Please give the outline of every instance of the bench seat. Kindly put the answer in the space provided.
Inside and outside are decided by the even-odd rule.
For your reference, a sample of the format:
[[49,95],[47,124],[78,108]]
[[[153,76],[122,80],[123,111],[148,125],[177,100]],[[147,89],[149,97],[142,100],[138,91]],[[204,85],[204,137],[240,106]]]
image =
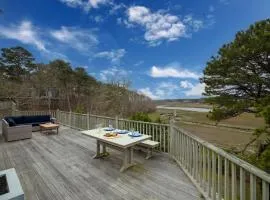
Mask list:
[[147,150],[147,154],[145,159],[148,159],[152,157],[153,155],[153,149],[159,145],[159,142],[151,140],[146,140],[137,145],[138,146],[141,148],[143,148]]

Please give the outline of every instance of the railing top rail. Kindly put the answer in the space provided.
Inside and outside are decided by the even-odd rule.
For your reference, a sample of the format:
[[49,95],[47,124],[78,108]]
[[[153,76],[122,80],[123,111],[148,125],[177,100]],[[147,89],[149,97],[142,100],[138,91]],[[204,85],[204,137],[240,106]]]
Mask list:
[[149,124],[153,125],[164,126],[168,127],[171,125],[167,124],[165,124],[150,122],[138,121],[134,120],[124,119],[119,119],[119,121],[135,122],[138,123]]
[[[155,125],[168,127],[171,125],[167,124],[163,124],[151,122],[147,122],[141,121],[132,120],[120,118],[117,120],[122,121],[133,122],[145,124]],[[108,119],[114,120],[116,118],[110,117],[99,115],[89,114],[90,117],[94,117]],[[72,112],[72,114],[79,115],[85,115],[85,116],[88,114],[84,114]],[[60,111],[59,109],[59,112],[66,113],[71,113],[68,111]]]
[[228,153],[225,151],[195,136],[186,131],[181,128],[174,126],[175,129],[186,135],[190,137],[194,140],[211,150],[227,159],[232,162],[238,165],[250,173],[254,174],[255,175],[263,180],[268,182],[269,184],[270,182],[270,175],[262,170],[252,165],[245,161],[240,159],[233,155]]
[[67,114],[71,113],[77,115],[81,115],[85,116],[89,115],[90,117],[94,117],[108,119],[114,120],[116,118],[104,116],[91,114],[87,114],[83,113],[85,114],[73,112],[67,111],[60,111],[59,109],[59,112],[65,113],[69,113]]

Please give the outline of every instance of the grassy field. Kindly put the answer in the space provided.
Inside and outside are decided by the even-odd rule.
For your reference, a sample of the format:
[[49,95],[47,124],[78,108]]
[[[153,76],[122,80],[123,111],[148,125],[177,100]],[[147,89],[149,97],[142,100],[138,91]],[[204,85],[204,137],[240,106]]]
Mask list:
[[[224,120],[223,120],[218,124],[237,128],[237,127],[245,129],[252,129],[257,128],[264,125],[264,123],[263,119],[259,117],[255,117],[254,114],[248,113],[244,113],[240,115],[239,116]],[[188,111],[186,111],[176,110],[177,118],[180,121],[189,122],[193,122],[212,125],[215,125],[215,122],[207,118],[207,113]],[[149,115],[152,119],[156,119],[159,116],[164,116],[164,118],[174,111],[170,110],[160,109],[155,112],[156,113],[152,113]]]
[[[176,124],[180,127],[201,138],[218,146],[228,149],[234,148],[241,149],[245,144],[249,142],[252,137],[253,131],[254,129],[264,125],[264,122],[262,118],[256,117],[250,113],[245,113],[239,116],[221,121],[217,126],[215,123],[207,118],[207,113],[177,110],[176,115]],[[168,123],[169,116],[172,116],[173,110],[160,109],[155,112],[148,115],[153,121],[160,117],[162,121]],[[200,107],[196,102],[195,104],[189,103],[188,104],[176,102],[177,106],[186,107]]]

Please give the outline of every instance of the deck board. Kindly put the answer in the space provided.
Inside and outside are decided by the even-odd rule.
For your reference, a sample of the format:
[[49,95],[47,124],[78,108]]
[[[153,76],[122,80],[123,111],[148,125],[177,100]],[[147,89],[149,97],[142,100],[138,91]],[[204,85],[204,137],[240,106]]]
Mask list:
[[134,158],[138,165],[129,169],[123,173],[119,172],[122,160],[121,152],[109,149],[111,156],[101,159],[91,159],[95,152],[96,146],[95,140],[83,135],[78,131],[62,126],[59,130],[59,135],[48,135],[34,132],[32,139],[6,143],[0,135],[0,170],[7,169],[13,167],[16,169],[24,191],[26,199],[41,200],[51,199],[62,200],[76,200],[85,199],[96,200],[145,199],[151,200],[164,199],[180,199],[187,200],[200,199],[200,194],[181,169],[165,154],[160,153],[149,160],[144,160],[144,154],[135,151]]

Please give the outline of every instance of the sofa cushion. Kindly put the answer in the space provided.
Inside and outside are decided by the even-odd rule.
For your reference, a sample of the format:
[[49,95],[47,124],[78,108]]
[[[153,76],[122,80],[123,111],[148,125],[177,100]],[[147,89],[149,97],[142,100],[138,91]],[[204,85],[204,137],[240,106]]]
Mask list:
[[12,119],[14,118],[8,117],[7,117],[4,119],[8,122],[9,126],[16,126],[16,122]]
[[15,116],[13,117],[9,117],[11,118],[15,121],[16,125],[24,124],[24,116]]
[[24,123],[33,123],[31,124],[36,123],[34,124],[38,123],[41,123],[50,122],[50,117],[51,119],[50,115],[41,115],[37,116],[25,116],[24,121]]

